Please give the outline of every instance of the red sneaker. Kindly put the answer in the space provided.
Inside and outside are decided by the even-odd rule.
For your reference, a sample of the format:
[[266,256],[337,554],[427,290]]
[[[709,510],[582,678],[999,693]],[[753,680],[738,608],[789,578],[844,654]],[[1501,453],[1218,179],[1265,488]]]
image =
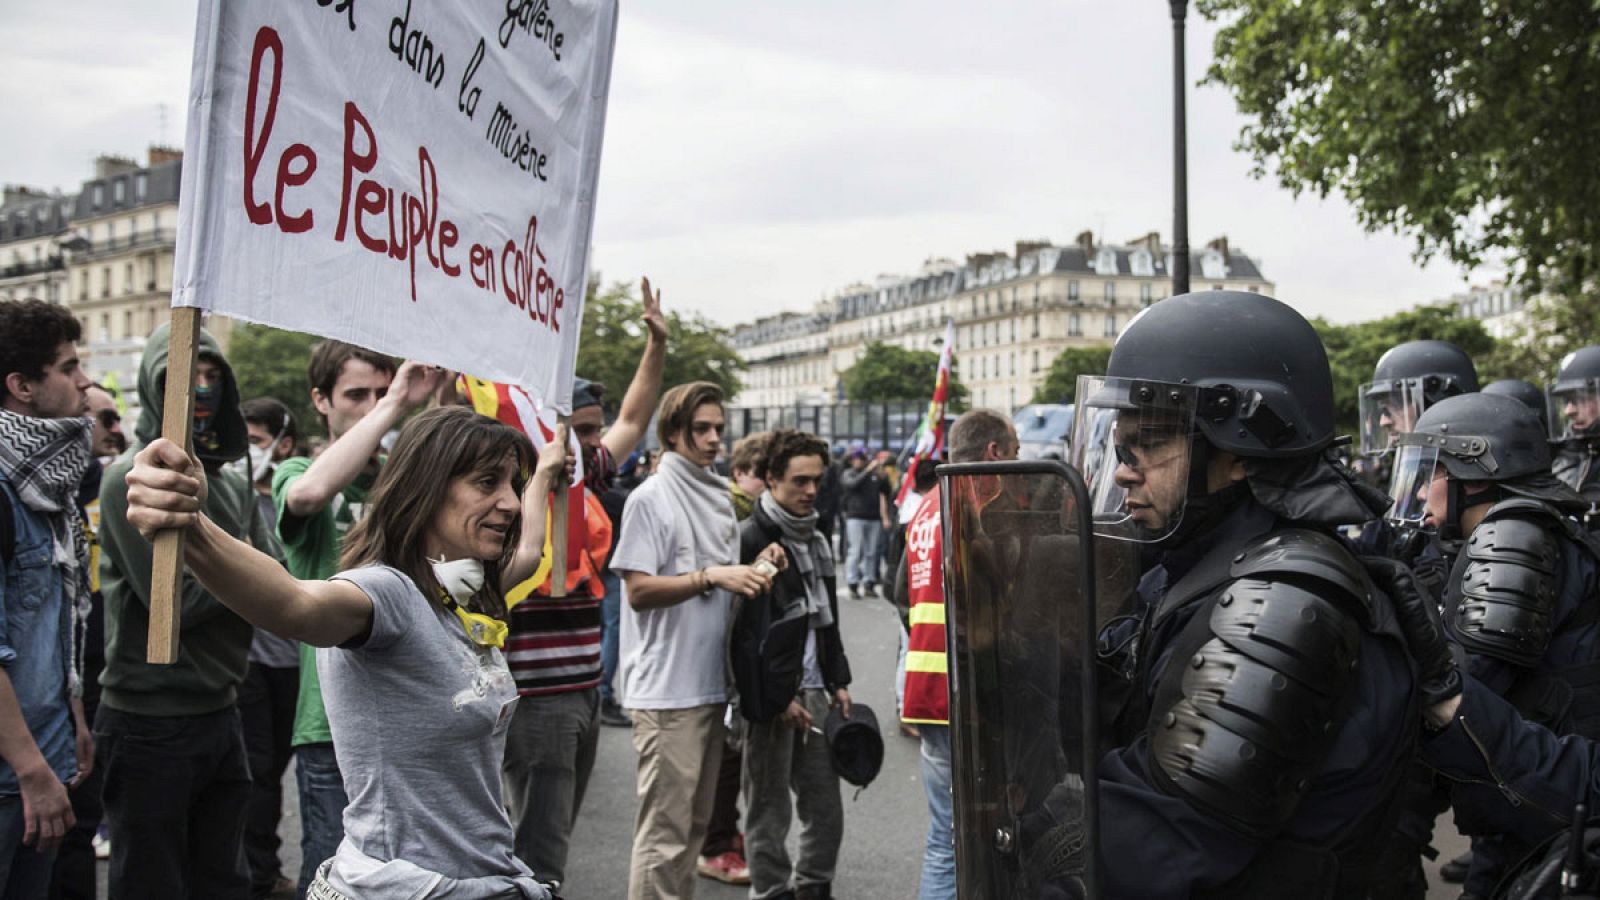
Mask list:
[[750,883],[750,877],[747,865],[742,855],[735,851],[729,851],[714,857],[700,857],[697,862],[697,875],[735,885],[746,885]]

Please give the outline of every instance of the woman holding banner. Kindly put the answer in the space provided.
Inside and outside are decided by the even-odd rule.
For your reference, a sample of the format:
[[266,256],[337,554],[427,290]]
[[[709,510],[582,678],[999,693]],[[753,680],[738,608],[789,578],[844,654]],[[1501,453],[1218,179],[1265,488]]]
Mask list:
[[336,751],[349,793],[345,839],[336,856],[323,864],[308,896],[320,898],[395,896],[470,898],[548,898],[548,891],[513,853],[513,831],[501,800],[500,763],[517,692],[500,647],[506,636],[504,586],[533,576],[542,552],[548,499],[564,464],[561,444],[550,441],[537,457],[524,434],[462,408],[437,408],[419,415],[403,429],[372,491],[368,513],[349,533],[341,561],[344,571],[327,581],[297,581],[272,559],[231,538],[198,511],[207,490],[203,473],[176,444],[160,439],[140,452],[130,473],[128,518],[147,538],[166,528],[187,528],[184,562],[216,597],[256,626],[315,646]]

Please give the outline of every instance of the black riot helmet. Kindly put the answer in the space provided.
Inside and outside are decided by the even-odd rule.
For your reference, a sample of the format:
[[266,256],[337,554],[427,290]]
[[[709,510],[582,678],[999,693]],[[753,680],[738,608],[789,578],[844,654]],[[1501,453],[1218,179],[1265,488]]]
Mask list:
[[1418,340],[1400,344],[1385,352],[1376,365],[1372,381],[1362,385],[1360,392],[1360,449],[1363,454],[1381,453],[1393,448],[1397,436],[1410,431],[1417,417],[1430,406],[1446,398],[1480,390],[1475,367],[1470,357],[1453,343],[1437,340]]
[[[1189,501],[1205,492],[1196,488],[1192,475],[1203,481],[1203,459],[1190,460],[1207,445],[1247,459],[1282,460],[1320,454],[1334,439],[1333,387],[1324,347],[1312,325],[1292,308],[1270,297],[1246,292],[1206,291],[1175,296],[1145,309],[1132,320],[1114,345],[1105,376],[1080,376],[1072,446],[1076,466],[1087,480],[1103,535],[1143,541],[1160,541],[1175,531],[1183,506],[1171,514],[1153,514],[1126,484],[1136,474],[1139,484],[1189,484]],[[1129,532],[1117,533],[1119,524],[1127,524]]]
[[1458,482],[1493,482],[1505,493],[1543,500],[1563,508],[1582,508],[1579,497],[1551,474],[1552,455],[1545,428],[1534,410],[1520,401],[1498,394],[1474,393],[1444,399],[1422,413],[1412,431],[1398,438],[1398,451],[1391,483],[1391,496],[1396,503],[1390,517],[1399,522],[1419,523],[1423,520],[1429,486],[1438,475],[1447,475],[1452,481],[1451,505],[1459,510],[1461,497],[1456,491]]
[[1533,383],[1519,379],[1499,379],[1482,387],[1481,393],[1511,397],[1535,410],[1543,424],[1547,422],[1547,399],[1545,391]]
[[1559,441],[1580,440],[1593,440],[1600,437],[1600,346],[1588,346],[1575,351],[1564,358],[1556,381],[1550,386],[1548,412],[1551,439]]

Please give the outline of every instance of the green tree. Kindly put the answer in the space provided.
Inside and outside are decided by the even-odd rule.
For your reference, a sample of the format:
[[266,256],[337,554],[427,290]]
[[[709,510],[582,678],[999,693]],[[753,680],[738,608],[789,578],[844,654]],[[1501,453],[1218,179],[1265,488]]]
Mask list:
[[1459,317],[1453,308],[1430,306],[1404,311],[1382,319],[1347,325],[1336,325],[1319,318],[1313,321],[1326,349],[1333,378],[1336,424],[1340,434],[1356,435],[1359,422],[1359,390],[1361,385],[1371,381],[1378,359],[1390,348],[1404,342],[1427,339],[1444,340],[1457,345],[1477,362],[1481,384],[1505,375],[1484,364],[1498,346],[1479,320]]
[[[874,403],[904,401],[926,401],[931,398],[939,363],[939,354],[929,350],[909,350],[899,346],[877,342],[870,342],[857,362],[841,374],[846,396],[853,403]],[[969,392],[959,379],[956,365],[953,361],[947,402],[951,411],[963,411],[967,406]]]
[[1550,301],[1536,311],[1527,338],[1546,342],[1504,362],[1528,373],[1549,371],[1563,352],[1600,338],[1600,287],[1595,266],[1600,245],[1600,167],[1595,164],[1600,138],[1600,5],[1591,0],[1385,2],[1381,0],[1199,0],[1201,14],[1222,21],[1208,80],[1225,85],[1248,120],[1237,146],[1254,157],[1258,177],[1271,170],[1291,192],[1342,193],[1368,230],[1390,230],[1412,237],[1418,259],[1443,256],[1464,267],[1502,260],[1529,297],[1547,292]]
[[1097,346],[1081,347],[1070,347],[1062,351],[1052,362],[1047,372],[1046,377],[1033,396],[1031,403],[1074,403],[1078,375],[1103,375],[1106,370],[1112,349],[1110,344]]
[[307,369],[311,347],[322,339],[317,336],[282,330],[265,326],[240,323],[232,329],[227,355],[239,387],[242,400],[269,395],[284,403],[292,411],[300,436],[326,436],[322,420],[310,401]]
[[[585,303],[576,368],[577,375],[603,384],[608,388],[602,403],[608,414],[615,415],[636,370],[646,343],[646,331],[641,319],[644,307],[630,284],[618,281],[603,289],[592,280]],[[670,309],[670,294],[663,301],[671,331],[663,380],[664,387],[702,380],[717,383],[730,398],[742,387],[738,374],[745,367],[730,342],[728,332],[698,314],[685,315]]]

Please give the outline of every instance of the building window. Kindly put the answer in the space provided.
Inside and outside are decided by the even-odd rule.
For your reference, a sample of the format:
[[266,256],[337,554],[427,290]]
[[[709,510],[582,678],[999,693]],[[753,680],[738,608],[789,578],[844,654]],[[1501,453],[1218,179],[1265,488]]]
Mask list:
[[1080,315],[1077,313],[1073,313],[1069,316],[1068,327],[1068,336],[1082,336]]
[[1260,294],[1260,287],[1257,285],[1250,285],[1248,288],[1248,292]]
[[134,268],[132,262],[125,264],[124,279],[124,294],[132,293],[134,288]]
[[1038,313],[1034,313],[1032,321],[1032,328],[1031,337],[1036,338],[1040,337],[1040,317]]
[[110,338],[110,313],[102,313],[100,319],[99,342],[109,342]]
[[1113,314],[1107,314],[1104,320],[1103,336],[1108,337],[1115,337],[1117,332],[1117,317]]
[[1068,301],[1076,301],[1080,299],[1079,284],[1078,280],[1070,280],[1068,283]]
[[127,186],[125,178],[118,178],[113,183],[113,203],[119,206],[124,204],[126,199],[126,190]]
[[1111,306],[1115,305],[1116,299],[1116,283],[1108,281],[1104,286],[1104,298],[1106,305]]
[[132,310],[125,310],[123,316],[123,330],[122,337],[125,339],[130,339],[134,337],[134,314]]
[[1016,357],[1014,353],[1008,354],[1009,360],[1009,373],[1012,377],[1016,375]]
[[102,207],[104,200],[104,187],[103,183],[95,183],[92,188],[92,209],[97,210]]
[[111,292],[111,268],[108,266],[102,268],[101,273],[102,281],[101,298],[109,297]]
[[1224,286],[1219,283],[1215,283],[1211,285],[1211,290],[1223,290]]
[[135,200],[138,202],[143,202],[146,196],[147,190],[147,174],[142,172],[134,175],[134,188]]
[[1142,305],[1148,307],[1152,300],[1152,285],[1148,283],[1140,284],[1140,299]]
[[1040,365],[1039,350],[1032,350],[1032,372],[1036,373],[1040,371]]

